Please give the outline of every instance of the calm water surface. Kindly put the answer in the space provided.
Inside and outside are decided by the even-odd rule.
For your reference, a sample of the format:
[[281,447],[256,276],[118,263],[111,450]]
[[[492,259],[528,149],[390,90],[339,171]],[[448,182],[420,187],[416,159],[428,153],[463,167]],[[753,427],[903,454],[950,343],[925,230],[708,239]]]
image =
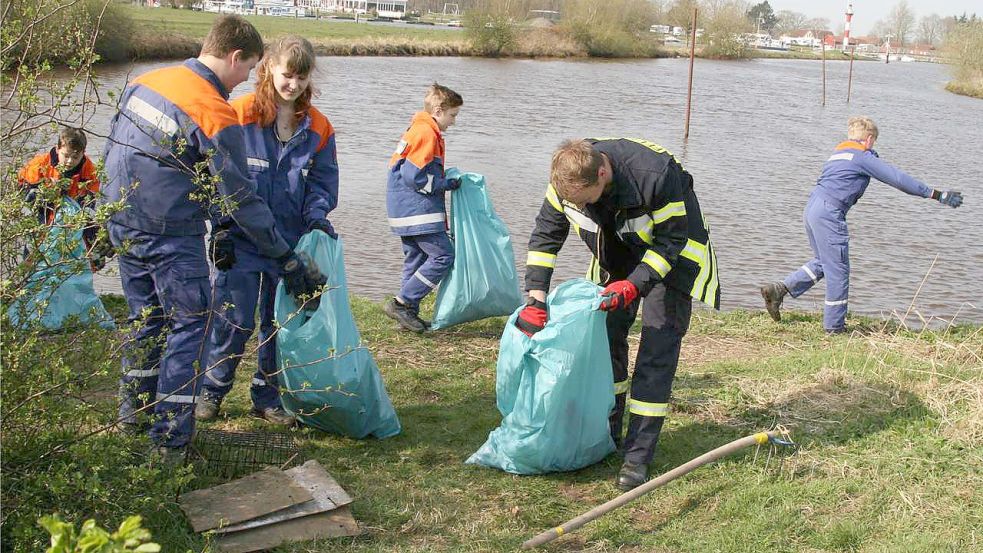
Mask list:
[[[845,134],[846,118],[857,113],[872,116],[882,131],[877,147],[881,157],[937,188],[963,190],[967,202],[957,211],[907,195],[875,181],[848,217],[851,233],[851,311],[888,317],[893,311],[905,312],[918,291],[915,309],[921,316],[955,317],[960,321],[983,321],[983,101],[953,95],[942,90],[949,76],[945,66],[916,63],[855,63],[851,104],[845,104],[848,63],[829,63],[826,107],[821,106],[820,62],[776,60],[744,62],[697,61],[690,139],[683,141],[687,60],[595,61],[488,60],[465,58],[387,58],[329,57],[319,59],[316,105],[336,127],[341,175],[340,205],[330,216],[344,240],[349,285],[354,293],[378,299],[397,290],[402,259],[399,240],[388,230],[385,205],[386,167],[390,154],[414,111],[420,109],[424,87],[436,80],[459,91],[466,100],[457,124],[446,135],[448,166],[485,174],[496,210],[511,231],[521,276],[529,235],[546,186],[551,152],[563,138],[629,136],[651,139],[674,152],[694,176],[699,198],[710,223],[720,265],[724,308],[762,308],[757,286],[780,278],[812,257],[802,225],[802,210],[825,159]],[[560,256],[554,282],[582,274],[588,260],[585,247],[572,237]],[[168,62],[101,68],[101,85],[109,89],[121,87],[129,71],[135,75]],[[799,309],[822,309],[822,284],[808,294],[785,305]],[[112,110],[100,109],[90,128],[104,135]],[[119,290],[118,277],[109,274],[96,277],[101,290]],[[252,90],[249,82],[236,89],[234,96]],[[100,152],[99,138],[89,148]]]

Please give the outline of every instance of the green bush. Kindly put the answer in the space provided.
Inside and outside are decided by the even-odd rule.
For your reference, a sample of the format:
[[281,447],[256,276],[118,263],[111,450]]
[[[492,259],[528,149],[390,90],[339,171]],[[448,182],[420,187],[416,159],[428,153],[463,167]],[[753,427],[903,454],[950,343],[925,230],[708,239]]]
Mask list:
[[124,521],[116,532],[110,533],[97,525],[92,518],[84,522],[78,533],[73,524],[63,521],[56,515],[41,518],[40,523],[51,535],[51,545],[45,553],[160,553],[161,546],[149,541],[152,534],[141,526],[141,516],[131,516]]
[[131,19],[115,0],[12,0],[4,8],[0,30],[0,46],[4,51],[3,68],[8,69],[24,64],[34,66],[47,64],[77,67],[91,63],[96,55],[107,61],[128,60],[131,42],[135,33]]
[[504,15],[495,15],[473,11],[466,16],[466,35],[473,49],[477,54],[485,56],[498,56],[506,53],[516,42],[516,34],[514,25],[509,17]]

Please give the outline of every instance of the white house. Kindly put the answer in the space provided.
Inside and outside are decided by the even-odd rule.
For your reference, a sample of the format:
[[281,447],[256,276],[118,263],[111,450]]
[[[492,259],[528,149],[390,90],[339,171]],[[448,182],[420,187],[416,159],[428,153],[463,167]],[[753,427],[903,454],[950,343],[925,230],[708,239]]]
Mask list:
[[366,14],[374,11],[381,17],[399,19],[404,18],[407,10],[407,0],[297,0],[297,6],[312,9],[329,12]]

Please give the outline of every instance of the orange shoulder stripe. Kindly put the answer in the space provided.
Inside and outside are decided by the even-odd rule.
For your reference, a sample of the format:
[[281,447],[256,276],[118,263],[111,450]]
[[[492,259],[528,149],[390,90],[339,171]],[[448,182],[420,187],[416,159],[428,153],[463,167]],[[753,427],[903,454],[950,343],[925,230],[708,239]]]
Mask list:
[[256,97],[254,92],[252,92],[230,101],[230,105],[236,113],[239,123],[243,125],[252,124],[257,122],[257,118],[254,109],[256,101]]
[[187,114],[202,130],[207,137],[211,138],[226,128],[239,124],[236,113],[213,85],[190,69],[182,65],[152,71],[135,79],[134,83],[146,86],[162,96]]
[[18,179],[23,182],[30,184],[36,184],[46,177],[52,177],[51,173],[56,170],[50,164],[50,155],[48,151],[35,156],[18,172]]
[[83,166],[79,174],[80,180],[87,181],[86,187],[89,191],[95,193],[99,191],[100,185],[95,165],[88,156],[85,156],[83,162]]
[[408,143],[408,148],[405,158],[417,167],[422,168],[432,161],[436,157],[444,157],[440,147],[440,142],[431,127],[425,124],[415,123],[408,129],[403,138]]
[[846,141],[842,142],[835,147],[836,151],[847,149],[857,149],[862,151],[866,151],[864,144],[851,140]]
[[317,148],[317,152],[323,149],[334,134],[334,129],[327,117],[314,107],[312,105],[308,111],[311,121],[310,128],[320,136],[320,140]]

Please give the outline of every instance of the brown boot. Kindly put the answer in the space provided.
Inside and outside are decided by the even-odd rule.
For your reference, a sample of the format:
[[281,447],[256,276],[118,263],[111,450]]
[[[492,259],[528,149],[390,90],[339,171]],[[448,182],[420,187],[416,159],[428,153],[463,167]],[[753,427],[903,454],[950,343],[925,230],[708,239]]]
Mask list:
[[776,323],[781,321],[781,313],[780,311],[784,296],[788,293],[788,290],[782,282],[774,282],[761,287],[760,292],[765,302],[766,310]]

